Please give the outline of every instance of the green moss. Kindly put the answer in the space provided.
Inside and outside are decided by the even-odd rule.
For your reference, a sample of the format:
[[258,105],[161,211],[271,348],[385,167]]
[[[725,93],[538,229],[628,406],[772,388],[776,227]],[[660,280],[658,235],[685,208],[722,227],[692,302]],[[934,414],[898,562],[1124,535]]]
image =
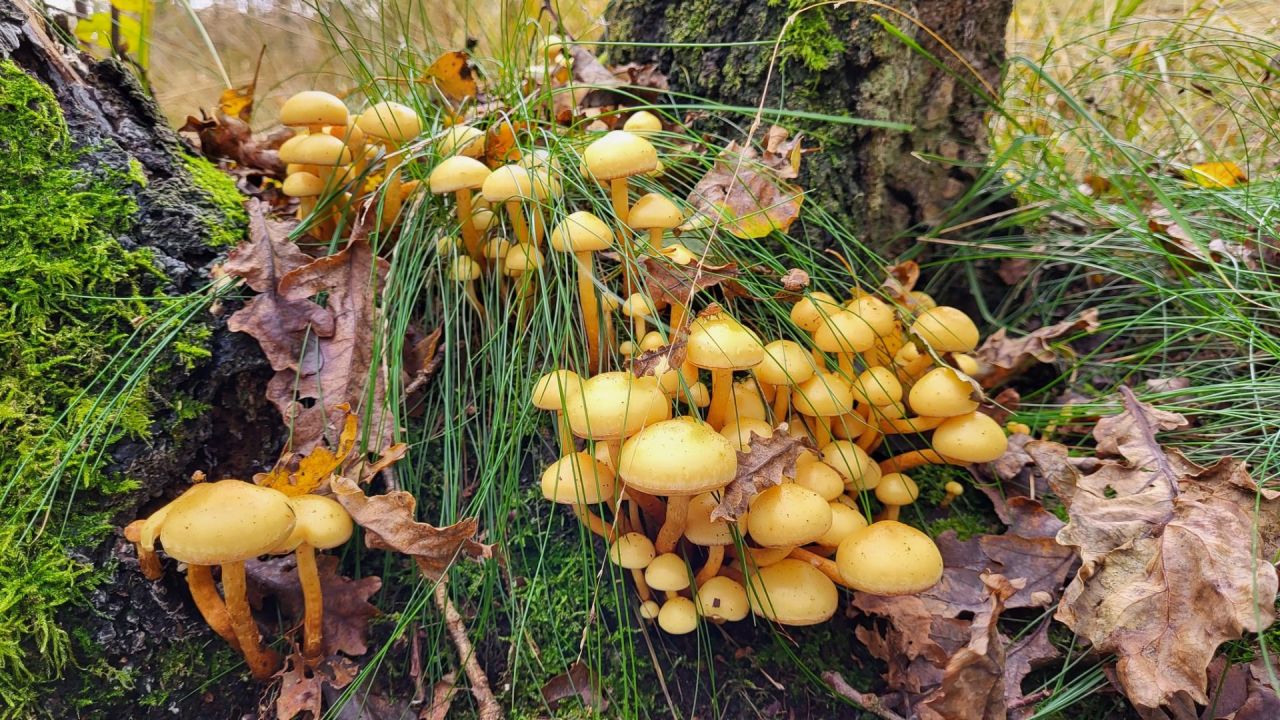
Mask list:
[[[809,9],[797,15],[788,27],[783,38],[781,56],[785,59],[799,61],[807,69],[816,73],[831,68],[846,50],[846,45],[833,30],[821,7]],[[788,15],[813,4],[807,0],[785,0]],[[783,0],[769,0],[769,6],[783,5]]]
[[136,181],[129,175],[88,172],[75,166],[80,154],[71,147],[65,123],[52,92],[7,60],[0,63],[0,435],[8,439],[0,450],[1,503],[6,510],[0,517],[0,717],[31,717],[39,686],[58,677],[72,657],[73,643],[54,618],[59,609],[82,600],[104,575],[69,557],[69,549],[98,543],[109,530],[107,511],[72,507],[73,496],[88,489],[100,494],[120,493],[136,486],[130,479],[103,473],[101,448],[84,445],[73,435],[78,428],[107,427],[100,439],[146,436],[152,414],[144,382],[116,403],[105,405],[80,396],[133,333],[133,320],[150,312],[141,296],[164,276],[153,265],[149,251],[126,251],[116,239],[128,232],[137,208],[126,191]]
[[203,157],[187,156],[182,158],[194,182],[207,196],[210,202],[219,212],[206,215],[204,223],[208,232],[207,244],[214,248],[233,247],[242,240],[248,219],[244,206],[244,197],[237,188],[233,179]]

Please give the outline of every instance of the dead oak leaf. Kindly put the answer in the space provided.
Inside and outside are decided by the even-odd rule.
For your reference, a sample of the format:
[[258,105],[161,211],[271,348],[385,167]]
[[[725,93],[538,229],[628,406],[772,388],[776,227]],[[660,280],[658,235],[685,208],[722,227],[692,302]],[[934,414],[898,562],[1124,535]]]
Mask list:
[[1092,333],[1099,328],[1098,312],[1097,308],[1089,308],[1077,318],[1038,329],[1027,335],[1019,338],[1009,338],[1006,329],[1002,328],[991,334],[976,352],[976,356],[984,370],[977,376],[984,388],[991,388],[1019,374],[1036,362],[1047,363],[1071,354],[1071,349],[1064,346],[1055,347],[1052,342],[1077,333]]
[[716,158],[710,170],[697,182],[688,195],[687,201],[695,213],[682,227],[721,226],[736,237],[747,239],[763,238],[775,231],[785,233],[799,216],[804,190],[786,181],[798,177],[801,155],[800,136],[788,140],[785,130],[775,126],[766,133],[766,147],[763,153],[732,141]]
[[631,372],[636,377],[643,377],[647,375],[660,376],[684,365],[687,355],[687,336],[681,336],[669,344],[640,354],[631,359]]
[[786,433],[787,427],[784,423],[768,439],[751,432],[748,440],[749,452],[737,452],[737,473],[723,491],[722,499],[710,515],[712,521],[725,520],[732,522],[745,513],[754,497],[764,490],[782,483],[788,477],[794,477],[798,458],[805,449],[814,449],[807,439]]
[[460,51],[442,53],[428,68],[424,76],[424,81],[432,83],[455,108],[466,100],[475,98],[478,94],[477,74],[471,64],[469,54]]
[[315,492],[341,465],[354,450],[357,438],[358,424],[355,414],[350,412],[348,406],[342,430],[336,450],[330,450],[327,446],[319,445],[306,454],[286,453],[269,472],[256,474],[253,479],[256,484],[271,488],[290,496],[295,496]]
[[[322,630],[325,656],[341,653],[357,658],[368,651],[369,621],[380,613],[368,600],[381,589],[382,582],[377,576],[368,576],[355,581],[338,573],[339,558],[331,555],[317,555],[317,561],[324,609]],[[297,622],[302,622],[305,606],[294,555],[246,561],[246,575],[258,594],[275,596],[285,615]]]
[[601,680],[585,663],[578,661],[572,664],[567,671],[554,677],[544,685],[541,691],[544,700],[553,711],[564,699],[577,698],[585,708],[589,708],[600,714],[607,710],[609,704],[603,693]]
[[[1183,419],[1171,413],[1162,414],[1124,392],[1126,412],[1102,422],[1103,429],[1095,432],[1104,463],[1087,475],[1079,475],[1065,461],[1066,447],[1050,443],[1030,443],[1027,448],[1038,463],[1054,468],[1045,474],[1068,509],[1070,521],[1058,534],[1059,543],[1078,549],[1083,563],[1065,592],[1055,617],[1092,644],[1097,651],[1116,655],[1118,684],[1143,716],[1162,717],[1166,706],[1183,701],[1206,704],[1207,670],[1219,644],[1270,625],[1279,581],[1266,551],[1274,547],[1275,528],[1280,525],[1280,496],[1257,489],[1241,462],[1226,458],[1206,469],[1157,443],[1155,432],[1179,426]],[[1264,539],[1258,548],[1248,540],[1256,530]]]
[[908,260],[886,268],[886,277],[880,286],[887,296],[900,304],[909,304],[909,297],[920,277],[920,266],[914,261]]
[[323,699],[322,684],[323,680],[320,676],[310,672],[301,654],[293,653],[288,656],[285,669],[280,674],[281,682],[276,703],[276,720],[290,720],[304,713],[310,713],[310,718],[317,719],[323,717],[322,706]]
[[645,284],[649,295],[659,308],[670,304],[687,305],[696,293],[727,283],[740,275],[740,270],[736,262],[719,265],[708,264],[692,261],[687,264],[679,264],[665,259],[647,258],[642,261],[645,268]]
[[365,531],[366,545],[371,548],[389,550],[410,556],[429,579],[438,580],[453,562],[460,557],[482,560],[494,558],[493,546],[480,543],[474,540],[479,525],[474,518],[466,518],[452,525],[440,528],[415,520],[416,499],[409,492],[397,491],[371,497],[365,495],[355,482],[339,475],[331,483],[337,499]]
[[1260,657],[1247,664],[1230,662],[1226,656],[1219,655],[1209,667],[1210,700],[1203,714],[1197,714],[1194,704],[1190,702],[1175,704],[1172,715],[1176,718],[1196,718],[1200,720],[1272,720],[1280,716],[1280,695],[1272,684],[1271,679],[1275,674],[1275,667],[1268,668],[1265,658]]

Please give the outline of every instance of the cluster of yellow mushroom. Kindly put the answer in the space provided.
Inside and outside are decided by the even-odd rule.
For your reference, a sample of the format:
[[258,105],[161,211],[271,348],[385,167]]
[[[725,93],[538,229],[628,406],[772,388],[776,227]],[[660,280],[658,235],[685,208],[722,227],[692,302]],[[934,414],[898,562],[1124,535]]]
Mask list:
[[[968,376],[976,370],[977,327],[967,315],[917,292],[892,302],[856,289],[846,301],[817,291],[796,302],[790,314],[797,339],[767,341],[723,310],[714,308],[681,327],[686,310],[677,311],[667,338],[636,325],[636,351],[665,350],[679,367],[658,362],[651,374],[611,371],[583,377],[563,368],[540,377],[533,391],[533,406],[556,412],[562,457],[542,474],[541,489],[547,499],[570,506],[588,528],[606,540],[611,561],[631,572],[640,600],[639,613],[673,635],[693,632],[700,617],[712,622],[733,622],[755,614],[789,626],[821,623],[836,613],[840,586],[882,595],[914,594],[930,588],[943,574],[942,556],[927,534],[899,521],[899,509],[916,501],[920,492],[907,470],[929,463],[967,464],[993,461],[1007,446],[1004,428],[978,410],[975,387]],[[782,482],[756,493],[743,513],[727,501],[741,468],[754,472],[784,440],[804,439]],[[893,435],[921,442],[930,430],[928,445],[876,461],[871,456]],[[964,490],[958,483],[947,483],[947,503]]]
[[[366,186],[376,186],[379,180],[386,179],[386,191],[382,194],[381,215],[383,227],[389,227],[394,223],[403,202],[417,187],[416,181],[403,181],[400,171],[404,156],[403,145],[418,136],[422,129],[421,120],[413,109],[400,103],[385,101],[376,103],[357,116],[352,116],[339,98],[327,92],[311,90],[290,96],[280,110],[281,123],[296,130],[296,134],[279,147],[279,158],[286,163],[286,178],[283,184],[284,195],[299,199],[298,219],[306,219],[313,213],[322,198],[333,197],[322,217],[316,220],[317,236],[324,237],[336,230],[342,215],[356,208]],[[381,173],[370,174],[379,158],[383,152]]]
[[[140,564],[148,579],[159,580],[162,571],[156,551],[157,539],[167,556],[186,564],[188,585],[197,608],[213,630],[243,655],[255,679],[266,680],[280,668],[280,656],[262,645],[260,633],[250,611],[246,594],[245,561],[261,556],[294,554],[304,599],[303,658],[313,667],[323,660],[323,601],[315,551],[335,548],[347,542],[353,531],[353,520],[346,510],[333,498],[312,494],[287,495],[275,489],[233,479],[198,483],[144,520],[135,521],[126,530],[126,536],[137,545]],[[220,564],[223,595],[219,596],[210,568]]]

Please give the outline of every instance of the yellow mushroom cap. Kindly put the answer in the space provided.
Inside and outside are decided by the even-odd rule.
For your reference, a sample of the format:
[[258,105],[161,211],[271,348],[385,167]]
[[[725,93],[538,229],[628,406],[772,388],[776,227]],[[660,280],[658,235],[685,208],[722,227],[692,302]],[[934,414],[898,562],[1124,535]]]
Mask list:
[[458,124],[447,129],[438,140],[436,146],[437,152],[442,156],[464,156],[477,159],[483,157],[485,150],[485,135],[483,131],[466,124]]
[[952,417],[973,412],[978,407],[978,403],[970,398],[974,390],[972,385],[951,367],[937,367],[924,374],[912,387],[908,395],[908,401],[912,409],[917,415],[929,417]]
[[762,568],[750,576],[748,595],[753,612],[782,624],[797,626],[812,625],[824,622],[834,616],[838,603],[838,592],[833,582],[819,570],[798,559],[787,558]]
[[970,355],[964,354],[954,354],[952,359],[957,369],[964,374],[972,376],[978,374],[981,368],[977,359]]
[[653,590],[677,592],[689,587],[690,583],[689,571],[683,559],[675,553],[665,553],[657,556],[649,563],[645,570],[645,581]]
[[436,250],[438,255],[443,256],[449,256],[455,254],[459,248],[459,244],[457,238],[452,236],[444,236],[437,239],[436,244]]
[[497,203],[511,200],[534,199],[534,193],[532,180],[527,170],[519,165],[509,164],[493,170],[483,183],[481,190],[483,197],[488,201]]
[[844,492],[845,481],[843,476],[832,467],[808,455],[810,459],[797,462],[795,477],[795,484],[810,490],[829,501],[836,499]]
[[712,521],[709,516],[720,503],[711,492],[695,495],[689,502],[684,536],[694,545],[705,546],[730,545],[734,543],[734,537],[728,522],[723,520]]
[[482,273],[478,263],[468,256],[463,255],[455,258],[454,259],[450,269],[450,277],[454,280],[464,282],[478,279]]
[[896,521],[884,520],[855,531],[842,542],[837,550],[836,561],[842,578],[854,589],[878,595],[901,595],[919,593],[933,586],[942,576],[943,560],[933,540],[917,529]]
[[337,547],[347,542],[353,533],[354,524],[350,515],[340,503],[330,497],[310,494],[288,497],[288,502],[295,514],[295,525],[289,537],[275,552],[291,552],[304,542],[318,549],[325,550]]
[[944,489],[947,495],[954,496],[961,496],[964,492],[964,486],[960,483],[956,481],[949,481],[944,485]]
[[651,351],[666,346],[666,343],[660,332],[655,331],[648,331],[640,341],[640,349],[643,351]]
[[479,208],[472,213],[471,220],[472,224],[479,233],[483,234],[493,227],[496,223],[497,217],[491,210],[484,208]]
[[545,264],[545,259],[541,251],[536,246],[521,244],[515,244],[510,247],[504,261],[504,274],[510,276],[517,276],[529,271],[541,268]]
[[768,423],[761,419],[750,417],[742,417],[725,425],[720,430],[720,434],[730,441],[737,452],[749,453],[752,434],[765,438],[773,437],[774,429]]
[[421,122],[416,112],[405,105],[390,101],[384,101],[372,105],[359,116],[356,124],[369,136],[394,143],[400,143],[415,137],[421,133]]
[[294,94],[282,106],[279,114],[281,124],[288,126],[346,126],[348,122],[348,110],[340,99],[328,92],[309,90]]
[[318,133],[304,136],[295,144],[290,146],[287,153],[282,146],[280,158],[283,162],[330,167],[349,164],[352,158],[351,150],[340,140],[328,134]]
[[655,545],[641,532],[630,532],[620,536],[609,546],[609,558],[614,564],[626,569],[644,569],[656,558]]
[[932,296],[922,291],[912,291],[907,294],[906,303],[907,307],[914,311],[919,312],[931,309],[937,307],[937,303]]
[[764,357],[764,348],[758,336],[752,331],[724,313],[705,318],[700,318],[693,323],[687,340],[687,357],[695,366],[711,369],[747,369],[760,364]]
[[854,382],[853,387],[856,398],[871,405],[878,406],[884,406],[899,402],[903,396],[903,389],[901,383],[892,371],[884,367],[873,367],[862,372]]
[[885,505],[902,506],[914,503],[919,498],[919,490],[917,485],[909,476],[899,473],[890,473],[882,476],[880,482],[875,489],[876,498]]
[[630,209],[627,219],[628,225],[635,230],[664,229],[670,229],[679,226],[683,219],[683,215],[679,207],[664,195],[657,193],[649,193],[639,198]]
[[829,531],[832,520],[829,503],[819,495],[811,490],[792,483],[784,483],[769,488],[757,495],[751,503],[747,526],[751,536],[758,544],[767,547],[797,546],[813,542]]
[[543,473],[541,479],[541,487],[544,498],[553,502],[563,504],[593,504],[614,498],[615,488],[615,476],[611,469],[587,453],[575,452],[561,458],[547,468]]
[[646,110],[639,110],[631,115],[623,124],[623,129],[628,132],[638,135],[645,135],[662,132],[662,122],[657,116]]
[[[196,565],[211,565],[244,561],[275,550],[289,537],[295,525],[295,514],[286,495],[276,490],[237,480],[228,479],[212,483],[200,483],[190,488],[166,507],[166,514],[159,530],[159,538],[166,553],[177,560]],[[150,539],[144,536],[144,547]]]
[[705,383],[700,381],[688,387],[686,393],[681,395],[681,399],[686,400],[695,407],[702,408],[709,406],[710,402],[710,393]]
[[950,418],[941,423],[934,431],[932,438],[932,447],[939,453],[946,457],[970,463],[992,462],[1003,455],[1007,448],[1008,442],[1004,431],[995,420],[984,414],[975,412]]
[[681,635],[693,632],[697,626],[697,613],[693,603],[690,599],[678,596],[669,599],[663,604],[657,618],[659,627],[666,632],[673,635]]
[[429,185],[432,193],[437,194],[451,193],[461,190],[474,190],[482,187],[491,172],[488,167],[481,162],[472,158],[460,155],[447,158],[435,166],[429,177]]
[[821,417],[828,417],[846,414],[853,411],[853,387],[841,377],[833,373],[821,372],[794,388],[793,405],[796,411],[803,415]]
[[612,246],[613,232],[605,222],[591,212],[585,211],[577,211],[567,216],[552,230],[549,240],[553,249],[562,252],[593,252],[607,249]]
[[[636,378],[628,372],[606,372],[592,377],[581,384],[580,392],[572,396],[565,411],[572,432],[580,437],[598,440],[618,440],[634,435],[646,426],[665,420],[670,417],[670,402],[658,385],[656,378],[651,376]],[[516,253],[514,247],[508,259]]]
[[646,620],[655,620],[660,614],[660,605],[653,600],[643,601],[639,609],[639,613],[642,618]]
[[937,352],[955,352],[966,353],[976,349],[979,339],[979,332],[972,319],[960,310],[953,307],[937,306],[922,312],[911,326],[911,332],[921,337]]
[[766,405],[767,398],[758,384],[750,378],[732,383],[731,389],[732,396],[729,403],[727,422],[734,423],[749,420],[765,420],[768,416]]
[[654,312],[653,303],[644,295],[638,292],[630,295],[623,303],[621,308],[623,313],[628,317],[633,318],[637,317],[646,318],[652,317]]
[[845,478],[847,484],[854,486],[859,491],[874,489],[881,481],[882,475],[878,464],[864,450],[848,440],[837,440],[821,448],[823,462],[833,468]]
[[798,343],[788,340],[779,340],[768,343],[764,348],[765,356],[755,370],[755,374],[761,381],[774,385],[795,385],[811,379],[816,371],[811,353]]
[[800,328],[811,333],[818,329],[825,319],[844,309],[830,294],[823,292],[813,292],[796,302],[790,312],[791,319]]
[[813,336],[815,346],[824,352],[839,353],[858,353],[873,349],[876,339],[876,334],[866,320],[851,312],[842,309],[821,320]]
[[512,247],[512,243],[504,238],[491,238],[484,244],[483,253],[486,258],[493,260],[505,260]]
[[715,576],[704,583],[696,590],[695,601],[698,614],[714,621],[736,622],[745,618],[750,611],[750,605],[745,588],[734,579],[723,576]]
[[665,496],[691,496],[725,487],[734,477],[737,470],[737,456],[730,442],[709,426],[688,416],[655,423],[645,428],[623,444],[619,460],[619,473],[627,486],[646,493]]
[[862,513],[856,509],[840,502],[831,502],[832,522],[829,531],[815,542],[825,547],[838,547],[844,539],[857,530],[867,527],[868,523]]
[[541,376],[535,384],[532,394],[532,403],[534,407],[545,410],[561,410],[571,395],[579,392],[582,381],[580,377],[571,370],[563,369],[557,369]]
[[846,310],[862,318],[875,335],[882,337],[890,335],[896,328],[896,314],[892,306],[876,297],[868,295],[864,295],[846,303]]
[[316,197],[323,193],[326,183],[315,175],[309,172],[302,171],[288,175],[283,184],[283,191],[286,196],[293,197]]
[[614,130],[609,132],[589,145],[584,152],[584,163],[587,173],[599,181],[623,178],[652,171],[657,167],[657,153],[653,145],[643,138],[630,132]]

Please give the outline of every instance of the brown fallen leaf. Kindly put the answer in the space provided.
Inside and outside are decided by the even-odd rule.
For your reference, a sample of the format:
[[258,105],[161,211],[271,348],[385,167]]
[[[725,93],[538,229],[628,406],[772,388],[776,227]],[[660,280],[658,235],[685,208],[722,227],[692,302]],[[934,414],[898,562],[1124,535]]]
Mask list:
[[321,677],[311,672],[301,655],[295,652],[287,656],[285,669],[280,673],[281,683],[276,703],[276,720],[290,720],[304,713],[309,713],[313,720],[323,717],[322,706],[323,698]]
[[640,63],[632,62],[621,65],[613,66],[609,70],[622,84],[629,86],[629,90],[643,98],[653,99],[669,90],[669,82],[667,76],[661,72],[657,63]]
[[597,713],[605,713],[609,704],[603,693],[600,679],[584,662],[578,661],[573,663],[567,671],[554,677],[543,686],[541,692],[544,700],[553,711],[562,701],[569,698],[577,698],[583,706]]
[[904,305],[908,304],[908,295],[912,292],[920,277],[920,267],[915,261],[908,260],[885,268],[886,272],[886,277],[881,286],[886,295],[897,303]]
[[649,295],[659,307],[671,304],[683,305],[688,304],[693,296],[697,293],[728,282],[741,275],[737,263],[728,263],[721,265],[704,264],[694,261],[687,264],[681,264],[658,258],[646,258],[642,262],[645,268],[645,284]]
[[441,54],[428,68],[424,76],[424,82],[430,82],[456,108],[466,100],[478,97],[478,88],[476,73],[470,62],[470,57],[466,52],[454,51]]
[[315,339],[334,335],[334,317],[329,311],[308,299],[292,300],[282,297],[277,290],[280,278],[314,260],[286,238],[294,225],[269,219],[267,205],[254,199],[245,203],[249,215],[248,240],[232,250],[221,270],[228,275],[242,278],[257,294],[227,320],[230,331],[247,333],[257,340],[273,369],[277,371],[294,370],[313,372],[321,362]]
[[1007,706],[1004,677],[1006,664],[1005,645],[996,624],[1004,608],[1004,601],[1018,590],[1016,585],[1000,575],[983,575],[982,581],[986,591],[986,606],[976,614],[970,629],[969,643],[950,657],[944,670],[941,685],[920,702],[916,709],[919,720],[994,720],[1007,717]]
[[458,558],[486,560],[494,557],[493,546],[480,543],[474,540],[479,525],[474,518],[466,518],[452,525],[440,528],[415,520],[416,500],[409,492],[397,491],[371,497],[365,495],[353,480],[337,475],[331,482],[336,498],[352,516],[356,523],[365,529],[365,540],[367,547],[394,551],[412,557],[427,578],[438,580],[451,564]]
[[[331,555],[317,555],[317,566],[320,576],[324,610],[322,626],[325,656],[331,656],[342,653],[356,658],[368,652],[369,621],[380,611],[367,601],[381,589],[382,583],[379,577],[369,576],[355,581],[338,573],[339,558]],[[289,555],[262,560],[246,560],[246,575],[251,585],[260,596],[275,596],[285,616],[297,623],[301,622],[305,606],[294,555]]]
[[788,292],[795,293],[800,292],[810,284],[810,277],[808,273],[797,268],[791,268],[781,277],[780,282],[784,290]]
[[1260,657],[1247,664],[1229,662],[1227,656],[1219,655],[1210,666],[1208,687],[1212,690],[1209,703],[1202,714],[1197,714],[1195,706],[1190,702],[1175,704],[1172,709],[1174,718],[1197,718],[1201,720],[1273,720],[1280,717],[1280,695],[1270,681],[1275,675],[1275,667],[1268,668],[1265,659]]
[[687,355],[687,336],[681,336],[668,345],[645,352],[631,359],[631,372],[636,377],[643,377],[647,375],[661,375],[684,365]]
[[1028,277],[1034,266],[1031,259],[1023,257],[1003,259],[997,268],[996,273],[1006,285],[1013,286],[1018,284]]
[[346,416],[336,450],[330,450],[327,446],[319,445],[306,454],[286,452],[270,472],[255,474],[254,483],[277,490],[289,496],[295,496],[315,492],[339,467],[350,455],[356,444],[358,427],[357,417],[346,408]]
[[611,90],[621,87],[624,83],[602,64],[591,51],[582,45],[576,44],[566,47],[572,60],[572,78],[575,84],[589,86],[581,89],[575,99],[577,107],[597,107],[618,104],[620,98]]
[[682,227],[696,227],[718,225],[739,238],[756,239],[765,237],[774,231],[786,233],[793,222],[798,218],[803,197],[803,189],[786,181],[798,176],[801,155],[800,136],[788,140],[785,130],[775,126],[766,133],[766,147],[763,152],[731,142],[716,158],[711,169],[698,181],[688,195],[687,201],[695,213]]
[[[1069,511],[1070,522],[1058,533],[1058,542],[1078,549],[1083,563],[1064,595],[1055,617],[1092,644],[1096,651],[1116,654],[1117,681],[1131,702],[1146,717],[1165,717],[1164,707],[1176,702],[1206,704],[1207,670],[1217,648],[1224,642],[1267,627],[1273,620],[1278,581],[1271,561],[1280,531],[1280,494],[1257,489],[1243,464],[1228,457],[1206,468],[1157,443],[1156,432],[1180,427],[1186,420],[1140,402],[1124,387],[1124,413],[1100,421],[1094,431],[1102,464],[1087,476],[1077,473],[1066,460],[1067,448],[1053,443],[1028,443],[1026,449],[1040,466]],[[1257,548],[1248,540],[1257,532]]]
[[387,367],[384,356],[374,357],[373,333],[381,321],[376,301],[389,264],[375,255],[367,240],[368,224],[355,229],[347,246],[338,253],[315,260],[284,275],[279,281],[278,292],[285,301],[300,302],[325,293],[325,304],[334,318],[333,333],[314,339],[318,364],[281,371],[268,383],[267,394],[292,430],[291,445],[295,452],[308,452],[326,438],[334,444],[346,414],[341,405],[356,409],[366,408],[370,422],[363,428],[367,449],[375,454],[392,445],[395,417],[386,404]]
[[711,513],[711,521],[724,520],[733,522],[744,513],[755,496],[764,490],[782,483],[786,477],[794,477],[797,460],[805,449],[815,449],[806,437],[788,435],[786,423],[780,425],[771,437],[765,438],[751,432],[748,441],[750,452],[737,452],[738,467],[736,477],[724,488],[721,501]]
[[1049,639],[1050,622],[1041,622],[1034,631],[1016,641],[1006,649],[1004,671],[1004,691],[1009,711],[1009,716],[1015,720],[1024,720],[1034,715],[1036,710],[1034,701],[1035,693],[1029,697],[1025,695],[1022,686],[1023,681],[1032,671],[1045,666],[1062,655]]
[[992,388],[1019,374],[1036,362],[1049,363],[1061,357],[1072,355],[1070,348],[1052,346],[1051,342],[1076,333],[1093,333],[1099,326],[1097,308],[1089,308],[1077,318],[1041,328],[1023,337],[1012,339],[1008,337],[1006,329],[1002,328],[991,334],[977,350],[976,355],[982,368],[977,377],[983,388]]

